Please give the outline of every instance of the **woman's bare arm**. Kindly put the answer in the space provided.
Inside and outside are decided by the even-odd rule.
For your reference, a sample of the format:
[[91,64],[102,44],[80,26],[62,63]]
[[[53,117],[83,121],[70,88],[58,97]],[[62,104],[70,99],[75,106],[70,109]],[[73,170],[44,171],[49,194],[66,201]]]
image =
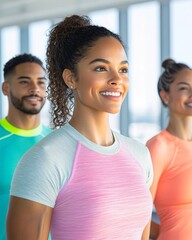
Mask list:
[[159,234],[159,224],[157,222],[153,221],[151,221],[150,234],[150,238],[155,240],[155,238],[156,240]]
[[51,218],[53,209],[52,208],[36,202],[29,200],[17,197],[12,196],[10,200],[9,211],[8,210],[7,223],[7,240],[47,240],[49,235]]
[[150,224],[150,221],[146,226],[143,232],[141,240],[149,240]]

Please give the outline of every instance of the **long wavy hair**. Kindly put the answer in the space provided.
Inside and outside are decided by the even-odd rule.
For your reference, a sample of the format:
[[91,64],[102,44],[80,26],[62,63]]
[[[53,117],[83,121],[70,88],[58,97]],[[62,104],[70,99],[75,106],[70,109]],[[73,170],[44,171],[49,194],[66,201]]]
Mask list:
[[91,25],[90,19],[86,16],[73,15],[66,18],[62,21],[54,26],[50,32],[48,41],[48,45],[46,54],[47,58],[46,64],[47,64],[48,77],[49,81],[48,90],[48,98],[51,103],[51,111],[52,123],[55,129],[56,128],[60,127],[70,120],[73,112],[74,98],[73,92],[65,83],[62,76],[64,69],[68,69],[74,73],[77,80],[78,78],[77,65],[80,60],[85,57],[87,52],[89,48],[93,47],[96,41],[101,38],[108,37],[113,37],[119,41],[122,45],[124,47],[123,43],[118,35],[103,27],[99,26]]

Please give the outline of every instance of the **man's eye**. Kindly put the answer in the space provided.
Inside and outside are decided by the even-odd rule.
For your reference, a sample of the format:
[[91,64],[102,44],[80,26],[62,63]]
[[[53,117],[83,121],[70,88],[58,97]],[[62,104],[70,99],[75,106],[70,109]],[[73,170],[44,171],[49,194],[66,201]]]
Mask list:
[[38,83],[40,84],[38,85],[43,85],[47,84],[43,81]]
[[29,82],[26,81],[20,81],[20,84],[25,84]]

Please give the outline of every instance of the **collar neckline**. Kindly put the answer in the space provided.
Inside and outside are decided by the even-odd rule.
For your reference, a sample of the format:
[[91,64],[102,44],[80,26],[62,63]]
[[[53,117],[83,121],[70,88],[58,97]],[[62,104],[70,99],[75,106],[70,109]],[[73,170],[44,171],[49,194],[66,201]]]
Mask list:
[[28,130],[21,129],[14,126],[8,122],[6,118],[4,118],[0,120],[0,125],[5,129],[13,134],[26,137],[36,136],[40,134],[42,130],[42,126],[41,124],[36,128]]

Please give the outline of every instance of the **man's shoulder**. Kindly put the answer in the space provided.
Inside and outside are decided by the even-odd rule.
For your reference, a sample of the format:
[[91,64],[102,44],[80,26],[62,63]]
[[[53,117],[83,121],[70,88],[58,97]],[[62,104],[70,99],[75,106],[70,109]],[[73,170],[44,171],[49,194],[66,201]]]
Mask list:
[[12,135],[12,133],[5,129],[3,123],[3,119],[0,119],[0,140],[5,138],[11,135]]

